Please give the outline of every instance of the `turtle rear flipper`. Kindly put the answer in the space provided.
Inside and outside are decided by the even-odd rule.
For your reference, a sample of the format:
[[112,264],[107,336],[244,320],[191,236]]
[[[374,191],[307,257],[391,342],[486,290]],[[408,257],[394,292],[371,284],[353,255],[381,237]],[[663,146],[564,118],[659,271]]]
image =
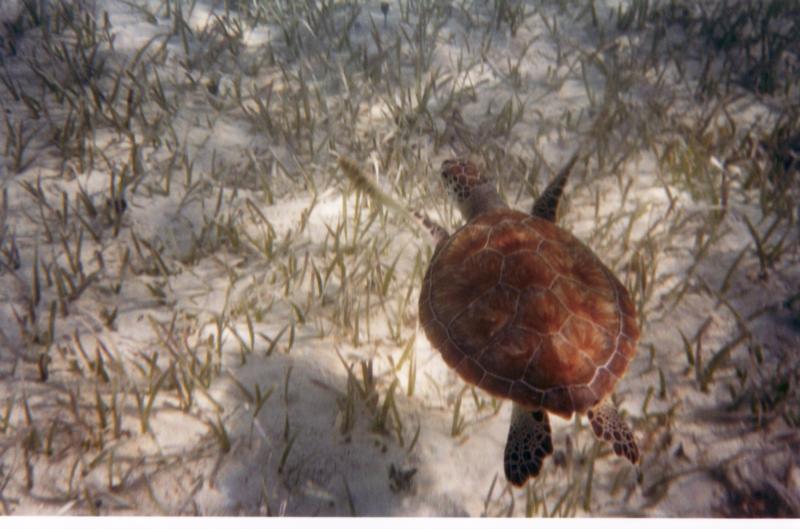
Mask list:
[[593,408],[588,411],[587,415],[595,435],[599,439],[612,444],[615,453],[619,456],[625,457],[633,463],[636,464],[639,458],[639,451],[631,429],[613,406],[604,402]]
[[522,487],[529,478],[538,476],[544,459],[553,452],[550,427],[547,413],[540,409],[528,410],[516,404],[513,404],[511,420],[504,456],[504,468],[506,479],[515,486]]

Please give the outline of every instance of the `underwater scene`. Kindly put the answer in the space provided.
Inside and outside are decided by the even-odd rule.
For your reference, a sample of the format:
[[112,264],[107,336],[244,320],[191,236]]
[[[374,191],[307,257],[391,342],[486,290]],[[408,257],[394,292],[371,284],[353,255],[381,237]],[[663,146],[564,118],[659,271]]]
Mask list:
[[0,514],[142,515],[797,518],[800,514],[800,4],[782,0],[0,0]]

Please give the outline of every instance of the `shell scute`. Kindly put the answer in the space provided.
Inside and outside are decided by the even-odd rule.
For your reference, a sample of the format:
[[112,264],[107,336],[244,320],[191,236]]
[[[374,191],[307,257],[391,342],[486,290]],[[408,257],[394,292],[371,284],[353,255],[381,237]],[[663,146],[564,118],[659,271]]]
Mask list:
[[592,390],[590,386],[582,385],[574,385],[567,387],[574,407],[574,411],[582,413],[584,412],[598,403],[599,399],[596,393]]
[[448,267],[462,263],[468,258],[475,256],[477,252],[484,248],[488,239],[489,234],[489,230],[484,226],[469,224],[460,229],[456,235],[447,240],[445,244],[437,253],[435,260],[443,259],[445,266],[441,266],[434,268],[434,273],[433,277],[436,281],[440,281],[442,276],[446,271]]
[[592,379],[596,371],[596,366],[587,358],[576,351],[574,346],[560,334],[555,334],[544,339],[545,345],[539,353],[535,363],[525,378],[537,388],[548,389],[558,386],[564,386],[572,384],[586,384]]
[[531,288],[546,289],[550,287],[557,276],[555,272],[541,256],[531,251],[526,251],[513,254],[506,257],[503,269],[502,281],[509,286],[522,290]]
[[542,346],[542,338],[537,334],[512,325],[500,335],[482,351],[479,361],[487,371],[511,380],[519,379],[525,373],[526,369],[535,359]]
[[563,386],[560,386],[549,390],[545,392],[542,406],[551,412],[563,418],[569,418],[574,411],[574,408],[571,397],[567,388]]
[[562,276],[570,277],[574,266],[574,256],[570,248],[560,241],[556,242],[549,240],[545,240],[539,245],[538,254],[542,256],[555,272]]
[[628,363],[628,359],[624,353],[618,348],[610,358],[606,365],[610,372],[617,376],[618,378],[624,373]]
[[532,242],[536,240],[536,233],[528,229],[523,225],[517,222],[509,221],[503,221],[492,227],[487,246],[498,251],[505,255],[521,250],[529,249]]
[[561,229],[554,224],[548,221],[535,217],[528,217],[524,219],[524,224],[535,231],[539,237],[551,241],[558,241],[562,240]]
[[566,307],[551,290],[541,289],[531,289],[522,293],[520,300],[520,306],[517,315],[517,321],[520,325],[534,330],[543,335],[551,334],[559,331],[570,314]]
[[520,381],[515,381],[510,388],[509,397],[515,401],[527,403],[531,406],[536,407],[541,406],[544,396],[544,392],[535,388],[524,382]]
[[448,253],[439,259],[443,261],[437,269],[438,274],[433,274],[431,284],[436,284],[436,288],[430,290],[430,301],[436,313],[443,315],[441,320],[449,323],[455,315],[478,300],[488,291],[500,283],[501,271],[503,263],[503,257],[496,252],[481,250],[465,257],[460,261],[453,260]]
[[593,361],[602,363],[602,358],[607,358],[614,345],[612,338],[604,329],[597,327],[587,320],[573,315],[565,323],[561,332],[573,346],[577,350],[590,357]]
[[459,314],[455,318],[450,326],[451,335],[456,343],[470,356],[487,346],[512,320],[517,302],[517,294],[504,288],[495,287],[470,304]]
[[590,386],[597,396],[604,395],[610,392],[616,382],[617,378],[607,369],[604,367],[600,367],[597,371],[594,378],[590,384]]
[[513,381],[499,377],[487,371],[486,375],[478,386],[490,393],[497,395],[508,395]]
[[456,370],[465,381],[472,384],[477,385],[485,375],[487,373],[482,366],[471,358],[466,357],[456,365]]
[[588,248],[582,247],[580,250],[573,253],[573,265],[571,274],[575,281],[587,288],[591,289],[596,292],[601,292],[607,290],[609,280],[604,268],[600,262],[591,252]]
[[607,289],[598,291],[585,288],[582,284],[576,281],[560,277],[553,286],[553,291],[560,301],[575,315],[587,321],[591,321],[599,328],[616,334],[620,324],[620,315],[614,294]]

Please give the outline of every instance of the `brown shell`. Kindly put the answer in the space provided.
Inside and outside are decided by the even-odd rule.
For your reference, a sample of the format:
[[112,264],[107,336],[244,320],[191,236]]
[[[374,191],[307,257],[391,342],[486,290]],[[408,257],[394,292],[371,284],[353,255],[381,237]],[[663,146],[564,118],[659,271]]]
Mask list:
[[480,215],[456,232],[437,248],[425,275],[419,302],[420,319],[428,339],[462,378],[496,396],[511,399],[522,405],[540,407],[566,418],[574,412],[584,412],[610,393],[635,353],[639,334],[634,307],[625,288],[608,268],[603,265],[590,249],[569,233],[548,221],[508,209],[500,209]]

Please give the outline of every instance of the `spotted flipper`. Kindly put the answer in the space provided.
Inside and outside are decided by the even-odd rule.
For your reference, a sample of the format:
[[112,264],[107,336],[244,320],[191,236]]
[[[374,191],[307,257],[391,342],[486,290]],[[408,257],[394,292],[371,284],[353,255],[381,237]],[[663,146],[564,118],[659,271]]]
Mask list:
[[512,408],[511,421],[504,456],[504,468],[506,479],[512,484],[519,487],[523,486],[529,478],[538,476],[542,466],[544,458],[553,452],[550,427],[547,413],[539,409],[531,411],[514,404]]
[[588,411],[587,415],[595,435],[598,439],[611,443],[615,453],[619,456],[625,457],[636,465],[639,459],[639,451],[631,429],[613,406],[607,403],[602,403]]

